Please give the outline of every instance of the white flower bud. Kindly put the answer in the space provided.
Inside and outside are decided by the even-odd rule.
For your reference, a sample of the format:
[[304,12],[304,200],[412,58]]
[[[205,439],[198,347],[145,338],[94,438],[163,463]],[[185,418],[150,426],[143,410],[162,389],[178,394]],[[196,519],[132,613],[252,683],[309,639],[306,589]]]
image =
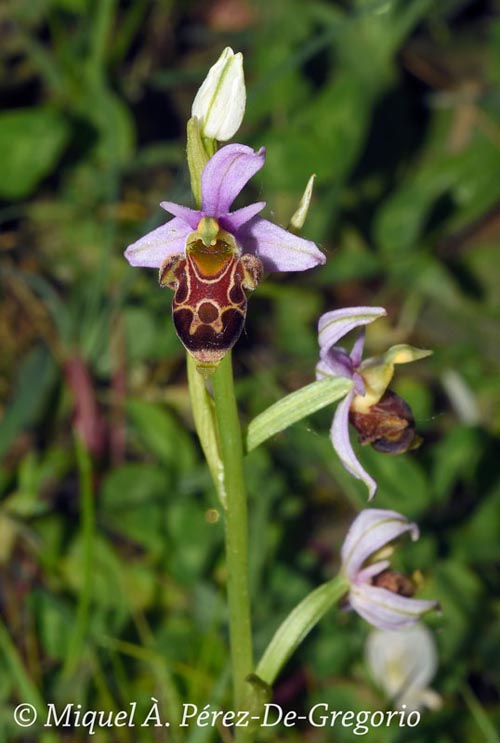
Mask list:
[[375,630],[369,635],[366,647],[366,658],[375,681],[393,701],[393,707],[400,708],[404,705],[409,710],[418,710],[424,707],[435,710],[441,706],[442,700],[438,693],[428,687],[436,672],[438,663],[437,652],[433,636],[426,626],[420,623],[397,631]]
[[222,53],[218,60],[210,69],[207,76],[196,94],[192,107],[192,116],[197,118],[200,122],[202,136],[219,141],[227,141],[234,135],[239,128],[244,115],[246,100],[246,94],[243,69],[243,57],[241,53],[234,54],[231,48],[227,47]]

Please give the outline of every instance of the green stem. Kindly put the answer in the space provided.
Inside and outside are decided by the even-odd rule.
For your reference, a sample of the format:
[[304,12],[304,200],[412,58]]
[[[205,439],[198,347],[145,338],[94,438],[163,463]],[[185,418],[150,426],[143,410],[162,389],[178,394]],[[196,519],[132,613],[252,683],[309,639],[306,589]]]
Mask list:
[[221,362],[212,378],[220,451],[223,467],[223,485],[226,501],[225,519],[226,533],[226,548],[228,575],[228,593],[230,636],[235,708],[244,709],[247,688],[246,679],[253,669],[253,660],[248,579],[248,537],[247,508],[243,466],[243,454],[242,437],[235,397],[231,358],[229,352]]
[[274,635],[257,666],[255,673],[260,679],[271,687],[282,668],[304,639],[325,614],[349,590],[349,584],[343,576],[337,576],[336,578],[321,585],[314,590],[297,605],[284,620]]

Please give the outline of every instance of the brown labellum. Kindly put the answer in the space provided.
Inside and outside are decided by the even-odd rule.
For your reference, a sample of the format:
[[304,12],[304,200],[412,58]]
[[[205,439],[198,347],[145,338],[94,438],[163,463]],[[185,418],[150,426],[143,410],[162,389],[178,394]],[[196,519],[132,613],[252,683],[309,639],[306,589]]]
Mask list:
[[415,592],[415,588],[412,582],[408,577],[401,573],[387,568],[377,575],[372,580],[372,585],[388,590],[393,593],[406,597],[412,597]]
[[170,256],[160,268],[159,280],[161,286],[167,286],[175,291],[172,308],[174,325],[178,336],[187,350],[197,360],[199,370],[206,375],[211,374],[224,356],[238,340],[244,325],[247,307],[246,292],[254,290],[262,277],[263,271],[261,262],[257,257],[247,254],[239,256],[232,246],[220,238],[207,246],[200,240],[192,241],[185,254]]
[[370,444],[377,450],[384,453],[397,454],[403,453],[420,445],[421,439],[415,432],[415,423],[411,409],[405,401],[391,390],[387,390],[379,402],[371,406],[368,412],[363,413],[351,410],[349,416],[350,423],[357,429],[360,444]]

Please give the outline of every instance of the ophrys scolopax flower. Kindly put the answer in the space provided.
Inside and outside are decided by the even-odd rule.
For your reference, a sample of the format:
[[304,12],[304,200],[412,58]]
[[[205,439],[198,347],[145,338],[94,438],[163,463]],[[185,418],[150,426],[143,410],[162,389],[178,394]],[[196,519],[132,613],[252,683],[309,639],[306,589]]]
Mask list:
[[325,262],[325,257],[313,242],[297,236],[259,216],[266,202],[258,202],[230,212],[232,203],[252,176],[262,168],[265,160],[265,149],[254,152],[249,146],[232,144],[222,148],[207,162],[202,175],[202,202],[199,211],[171,202],[162,202],[161,206],[175,217],[127,247],[125,255],[131,265],[160,268],[160,284],[174,290],[173,317],[176,331],[183,344],[207,373],[213,370],[225,354],[236,343],[244,325],[247,303],[246,293],[255,289],[264,271],[299,271],[308,269]]
[[[367,621],[377,628],[387,630],[401,629],[417,622],[423,614],[437,607],[437,601],[413,599],[414,588],[411,580],[402,574],[390,569],[390,563],[387,558],[392,551],[388,545],[407,532],[415,542],[419,535],[417,524],[408,521],[403,515],[394,511],[381,509],[365,509],[354,520],[344,541],[341,551],[341,571],[349,581],[350,587],[347,599],[348,605]],[[381,552],[383,548],[387,548],[385,554]]]
[[[318,326],[320,350],[320,359],[315,371],[318,379],[330,376],[342,376],[353,380],[353,388],[337,406],[331,429],[331,439],[344,467],[355,477],[362,480],[368,488],[370,500],[374,496],[377,486],[375,481],[364,469],[354,453],[349,436],[349,422],[355,427],[359,435],[360,443],[373,445],[377,450],[387,453],[402,453],[418,445],[420,438],[416,436],[412,412],[406,402],[388,388],[393,376],[395,365],[411,362],[428,356],[431,352],[403,344],[393,346],[383,355],[362,360],[365,335],[364,326],[385,315],[387,311],[380,307],[355,307],[332,311],[321,316]],[[337,343],[342,337],[356,328],[363,328],[349,353]]]

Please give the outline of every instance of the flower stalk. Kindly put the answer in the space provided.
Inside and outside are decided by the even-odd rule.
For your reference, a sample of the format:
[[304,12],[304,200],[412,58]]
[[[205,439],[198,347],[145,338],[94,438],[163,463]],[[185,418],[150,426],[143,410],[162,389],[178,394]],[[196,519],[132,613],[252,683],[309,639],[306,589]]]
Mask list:
[[235,709],[243,709],[246,693],[246,678],[253,670],[253,658],[248,577],[248,528],[247,507],[243,467],[243,454],[242,437],[234,390],[231,354],[229,352],[221,362],[212,378],[222,469],[219,487],[223,489],[226,504],[225,517],[226,556],[228,575],[229,626]]

